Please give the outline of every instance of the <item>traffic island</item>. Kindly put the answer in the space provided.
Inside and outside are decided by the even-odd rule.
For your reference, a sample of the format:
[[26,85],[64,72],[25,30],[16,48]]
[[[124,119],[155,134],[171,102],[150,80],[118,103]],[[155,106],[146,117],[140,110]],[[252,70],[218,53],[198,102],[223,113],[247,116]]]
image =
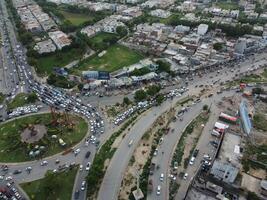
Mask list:
[[59,153],[69,149],[83,139],[87,133],[88,129],[88,124],[84,119],[78,116],[65,113],[46,113],[44,114],[39,114],[18,118],[7,122],[0,125],[0,162],[21,162],[39,159]]

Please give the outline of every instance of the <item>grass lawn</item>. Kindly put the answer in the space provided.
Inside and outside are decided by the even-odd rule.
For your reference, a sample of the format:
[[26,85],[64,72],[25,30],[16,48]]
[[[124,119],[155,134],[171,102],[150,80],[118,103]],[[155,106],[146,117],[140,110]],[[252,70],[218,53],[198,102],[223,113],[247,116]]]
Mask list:
[[[55,126],[51,125],[51,113],[41,114],[29,116],[17,119],[4,123],[0,125],[0,162],[19,162],[31,160],[38,158],[41,156],[44,157],[50,156],[65,150],[76,144],[83,139],[87,132],[88,126],[86,122],[81,118],[77,116],[71,115],[70,118],[75,124],[73,129],[69,129],[62,125],[57,125]],[[40,140],[34,144],[27,144],[22,142],[20,134],[29,124],[36,124],[45,125],[47,129],[47,134]],[[29,152],[33,149],[35,145],[43,146],[46,148],[42,150],[40,156],[35,158],[28,157]],[[63,139],[66,144],[65,148],[59,145],[58,139],[52,139],[51,136],[56,134],[58,137]],[[58,116],[56,118],[64,120],[63,117]]]
[[23,106],[29,103],[27,100],[28,95],[24,93],[19,93],[19,94],[15,96],[15,97],[11,102],[7,104],[8,109],[11,110],[15,108]]
[[217,6],[222,9],[229,10],[238,10],[239,8],[238,4],[234,2],[227,2],[221,1],[223,2],[217,2],[216,5]]
[[264,114],[260,113],[256,113],[253,118],[253,126],[257,129],[264,131],[267,131],[267,125],[266,127],[267,121],[267,120]]
[[80,71],[85,70],[102,70],[112,72],[117,70],[123,67],[131,65],[138,62],[139,61],[145,57],[139,53],[124,46],[118,45],[114,45],[105,50],[108,52],[101,57],[95,56],[87,59],[82,62],[80,66],[76,69]]
[[65,20],[66,19],[72,23],[74,25],[78,26],[84,23],[85,22],[93,20],[93,19],[94,18],[89,15],[80,13],[73,13],[65,11],[62,10],[62,11],[59,12],[64,16]]
[[37,65],[36,70],[39,75],[46,75],[50,74],[53,70],[53,67],[63,67],[73,61],[79,59],[83,56],[83,54],[82,50],[76,49],[71,49],[65,52],[59,52],[46,56],[41,57],[37,59]]
[[2,104],[3,103],[5,99],[5,95],[4,94],[0,92],[0,104]]
[[77,168],[72,168],[71,170],[53,174],[54,173],[48,172],[45,177],[45,178],[31,182],[20,184],[23,189],[28,195],[31,200],[71,200],[73,186],[75,179],[76,174],[77,172]]

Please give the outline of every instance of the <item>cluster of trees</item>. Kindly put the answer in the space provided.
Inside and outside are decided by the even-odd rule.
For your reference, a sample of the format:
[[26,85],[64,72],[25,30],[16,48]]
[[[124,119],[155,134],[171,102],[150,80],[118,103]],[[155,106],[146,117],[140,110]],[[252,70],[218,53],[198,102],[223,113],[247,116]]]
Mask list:
[[213,48],[218,51],[222,49],[223,48],[223,44],[221,43],[215,43],[214,45],[213,43]]
[[69,81],[66,77],[57,75],[53,73],[51,73],[48,77],[47,82],[49,85],[53,85],[57,87],[69,89],[74,87],[76,85],[73,81]]
[[158,67],[157,71],[160,72],[164,72],[171,73],[170,66],[171,68],[171,64],[165,61],[161,60],[157,60],[156,63],[158,66]]
[[114,44],[116,44],[120,37],[116,34],[106,34],[103,38],[102,40],[97,40],[94,38],[98,36],[96,36],[92,38],[89,38],[85,35],[81,34],[79,34],[83,36],[82,37],[87,43],[91,48],[97,51],[101,51],[106,49],[110,46]]
[[146,74],[150,72],[151,72],[149,68],[145,67],[140,69],[135,68],[132,72],[131,71],[129,75],[132,76],[141,76]]
[[161,94],[159,94],[160,90],[161,90],[161,86],[159,85],[153,85],[149,86],[146,90],[141,89],[136,91],[134,97],[134,98],[137,102],[147,100],[150,98],[156,97],[155,98],[156,102],[160,105],[164,100],[164,96]]

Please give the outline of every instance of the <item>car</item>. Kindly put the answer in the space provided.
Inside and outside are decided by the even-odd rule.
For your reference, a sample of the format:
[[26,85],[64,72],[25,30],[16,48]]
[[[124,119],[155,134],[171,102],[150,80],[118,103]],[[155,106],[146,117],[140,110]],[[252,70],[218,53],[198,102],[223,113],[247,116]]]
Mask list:
[[89,161],[86,165],[86,171],[89,171],[91,164]]
[[80,164],[79,169],[81,172],[83,170],[83,166],[84,165]]
[[188,176],[188,173],[185,173],[183,177],[184,180],[186,180]]
[[196,148],[193,153],[193,157],[197,157],[197,156],[199,152],[198,148],[197,150]]
[[79,198],[79,194],[80,194],[79,190],[76,190],[74,194],[74,198],[77,199]]
[[58,158],[55,162],[55,164],[59,164],[60,162],[60,160]]
[[79,148],[74,151],[75,156],[79,154],[80,153],[80,149]]
[[29,166],[29,167],[26,168],[26,170],[29,174],[30,173],[32,169],[33,168]]
[[159,141],[159,145],[163,143],[164,138],[162,136]]
[[161,191],[161,186],[159,185],[158,184],[156,194],[159,195],[160,195]]
[[7,181],[9,181],[13,179],[12,176],[8,176],[4,179]]
[[153,154],[155,156],[157,156],[158,153],[158,149],[156,148]]
[[15,175],[22,173],[22,171],[20,170],[16,170],[12,173]]
[[130,140],[128,144],[128,148],[129,147],[133,144],[133,140]]
[[41,166],[45,166],[48,165],[48,161],[45,160],[41,162]]
[[164,174],[162,172],[160,175],[160,181],[163,182],[164,178]]
[[87,157],[87,160],[90,156],[91,152],[89,151],[88,151],[85,156],[86,159]]
[[86,181],[82,181],[81,187],[81,191],[84,191],[86,186]]
[[216,149],[218,147],[219,143],[216,141],[210,141],[211,145],[215,147]]
[[195,157],[192,156],[189,162],[190,165],[193,165],[195,160]]
[[203,159],[209,161],[211,161],[212,160],[210,156],[208,154],[204,154],[206,155],[203,155]]

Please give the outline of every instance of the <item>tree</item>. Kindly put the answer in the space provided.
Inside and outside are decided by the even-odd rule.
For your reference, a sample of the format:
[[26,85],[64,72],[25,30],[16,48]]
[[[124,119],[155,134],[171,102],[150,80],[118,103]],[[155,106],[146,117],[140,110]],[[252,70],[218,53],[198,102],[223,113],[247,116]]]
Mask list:
[[248,200],[260,200],[260,198],[253,192],[249,191],[247,197]]
[[126,27],[124,26],[118,26],[116,29],[117,34],[121,37],[123,37],[127,35],[128,33],[128,31]]
[[158,71],[161,72],[165,72],[170,73],[170,63],[166,62],[167,61],[158,60],[157,59],[156,64],[158,64]]
[[154,96],[160,91],[161,87],[158,85],[152,85],[150,86],[149,86],[147,90],[147,94],[150,96]]
[[138,101],[142,101],[146,99],[147,97],[147,93],[143,90],[142,89],[137,91],[136,90],[134,97],[135,100]]
[[213,46],[214,49],[218,51],[222,49],[223,48],[223,44],[221,43],[214,43]]
[[164,95],[163,94],[160,94],[156,97],[156,101],[158,105],[162,105],[161,104],[164,100]]
[[131,102],[129,98],[128,97],[124,97],[123,100],[123,104],[127,105],[131,104]]
[[206,111],[208,110],[208,105],[205,104],[203,107],[203,110]]
[[252,90],[252,94],[260,94],[264,93],[264,92],[263,88],[256,87],[258,88],[253,88]]
[[37,97],[36,93],[32,92],[34,93],[29,94],[27,98],[27,101],[30,103],[35,103],[38,99],[38,95]]
[[83,88],[83,84],[79,83],[81,84],[78,84],[78,88],[81,92]]

